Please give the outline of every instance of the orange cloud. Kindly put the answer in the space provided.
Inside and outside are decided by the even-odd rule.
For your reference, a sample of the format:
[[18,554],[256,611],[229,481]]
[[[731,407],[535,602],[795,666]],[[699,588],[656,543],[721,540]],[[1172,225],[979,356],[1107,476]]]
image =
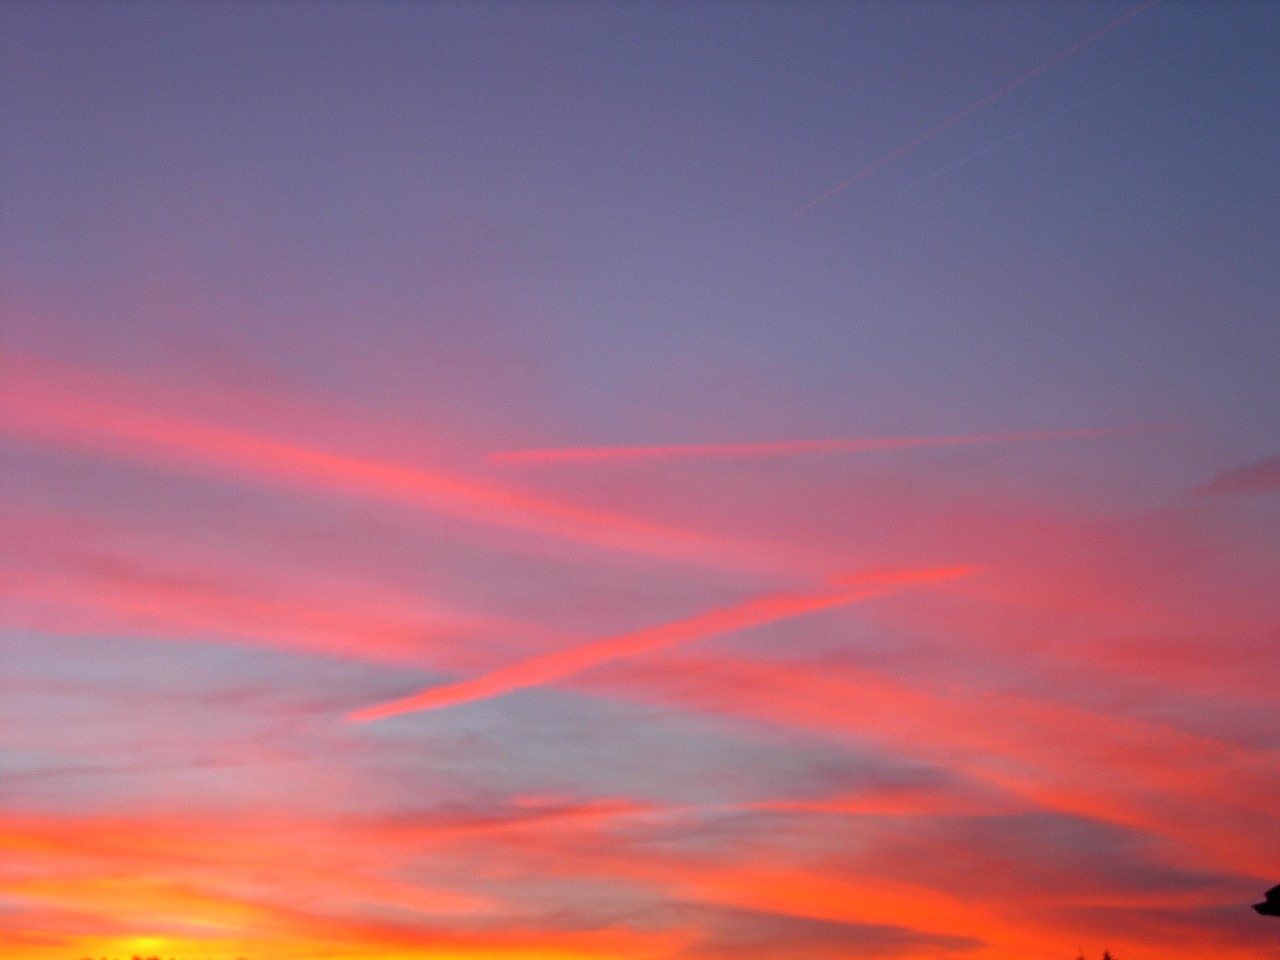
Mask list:
[[[563,880],[582,887],[625,888],[645,919],[693,905],[851,925],[904,932],[896,957],[935,960],[940,942],[970,940],[962,954],[982,960],[1059,960],[1062,941],[1098,935],[1097,923],[1080,928],[1049,908],[1071,903],[1113,910],[1141,908],[1149,901],[1125,891],[1096,891],[1085,876],[1049,895],[1032,867],[997,884],[956,882],[967,866],[981,867],[983,851],[945,848],[937,853],[960,861],[949,875],[924,870],[925,882],[901,879],[873,858],[844,859],[875,842],[874,825],[845,823],[817,849],[787,843],[788,836],[754,820],[735,836],[722,830],[698,831],[715,842],[715,849],[659,842],[674,823],[698,824],[704,810],[656,807],[624,799],[584,801],[529,798],[486,812],[448,809],[376,819],[345,817],[321,821],[257,814],[228,820],[159,815],[122,818],[0,817],[0,895],[25,904],[33,927],[52,932],[41,947],[15,951],[15,960],[56,960],[54,949],[96,945],[98,957],[116,955],[145,940],[168,953],[229,959],[233,956],[395,960],[414,958],[533,958],[701,960],[702,920],[655,924],[646,919],[632,927],[586,924],[566,931],[562,912],[550,923],[508,920],[522,893]],[[1132,937],[1121,913],[1113,913],[1107,944],[1141,960],[1151,957],[1151,933]],[[501,877],[503,893],[485,897],[450,887],[451,881]],[[1184,909],[1215,903],[1213,894],[1187,892],[1175,898]],[[1205,943],[1171,929],[1160,940],[1190,950]],[[0,916],[0,943],[15,921]],[[1244,951],[1206,950],[1216,956],[1245,957]]]
[[[939,942],[968,940],[964,955],[987,960],[1010,960],[1014,957],[1054,957],[1047,945],[1058,940],[1062,932],[1016,917],[1016,909],[1004,910],[962,892],[900,881],[864,870],[856,875],[821,857],[807,857],[787,846],[775,832],[755,826],[737,844],[710,854],[664,844],[600,842],[566,848],[562,838],[550,838],[541,845],[522,850],[521,869],[544,878],[591,876],[645,886],[662,901],[731,909],[764,916],[797,918],[851,925],[846,934],[855,943],[858,927],[895,928],[922,942],[916,948],[905,944],[895,956],[937,958]],[[845,850],[848,833],[833,838],[830,852]],[[704,810],[667,811],[668,817],[699,816]],[[713,829],[709,835],[723,837],[722,832]]]
[[364,722],[409,712],[436,709],[488,698],[560,680],[605,663],[764,624],[880,596],[897,587],[962,576],[973,571],[969,567],[949,567],[893,574],[880,572],[864,578],[846,578],[842,584],[847,589],[800,594],[773,594],[753,599],[734,607],[714,610],[690,618],[535,657],[474,679],[430,689],[412,696],[350,713],[349,720]]
[[[655,956],[655,948],[672,948],[679,938],[614,929],[562,931],[506,923],[487,931],[504,906],[490,898],[391,878],[422,840],[411,827],[376,825],[353,820],[324,822],[273,816],[239,816],[232,820],[157,815],[145,818],[0,816],[0,896],[23,905],[20,915],[0,915],[0,940],[7,960],[41,960],[71,956],[128,956],[138,952],[220,958],[265,957],[398,960],[513,957],[531,960],[596,960]],[[24,915],[43,938],[17,953],[11,949]],[[467,918],[491,921],[468,931]],[[560,813],[573,819],[568,805]]]

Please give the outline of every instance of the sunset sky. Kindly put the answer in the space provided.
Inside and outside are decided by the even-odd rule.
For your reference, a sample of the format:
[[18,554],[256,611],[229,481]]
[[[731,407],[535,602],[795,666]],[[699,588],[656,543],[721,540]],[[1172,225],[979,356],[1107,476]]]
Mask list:
[[1248,909],[1280,874],[1280,3],[1260,2],[306,2],[2,2],[0,30],[0,958],[14,960],[156,955],[177,960],[1069,960],[1280,959],[1280,923]]

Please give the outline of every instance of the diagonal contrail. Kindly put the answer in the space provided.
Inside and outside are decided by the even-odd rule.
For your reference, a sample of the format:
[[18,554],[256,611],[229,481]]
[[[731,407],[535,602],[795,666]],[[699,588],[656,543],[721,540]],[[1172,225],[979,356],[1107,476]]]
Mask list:
[[1129,11],[1035,67],[1010,81],[909,141],[864,167],[850,177],[800,207],[791,214],[792,219],[800,217],[815,207],[861,181],[895,160],[913,151],[947,129],[1008,94],[1021,85],[1058,65],[1157,4],[1161,0],[1147,0],[1142,4]]
[[929,174],[905,189],[904,192],[916,189],[954,171],[987,154],[997,150],[1009,143],[1036,131],[1079,109],[1097,101],[1119,87],[1132,81],[1132,76],[1124,79],[1088,96],[1075,101],[1053,113],[991,142],[979,149]]
[[974,572],[973,567],[956,566],[864,575],[843,579],[820,591],[800,594],[786,593],[763,595],[732,607],[717,609],[685,619],[536,656],[476,678],[431,688],[411,696],[349,713],[348,721],[364,722],[410,712],[432,710],[490,698],[560,680],[605,663],[884,595],[901,587],[964,576]]

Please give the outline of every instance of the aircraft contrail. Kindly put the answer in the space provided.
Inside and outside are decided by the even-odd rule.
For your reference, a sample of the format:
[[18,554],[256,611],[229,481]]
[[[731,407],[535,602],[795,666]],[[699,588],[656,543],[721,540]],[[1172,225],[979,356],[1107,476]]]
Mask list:
[[763,457],[925,447],[939,447],[1012,442],[1111,436],[1145,432],[1151,427],[1124,427],[1120,428],[1092,428],[1051,431],[1003,432],[942,436],[906,437],[842,438],[727,444],[633,446],[544,449],[490,453],[486,459],[495,464],[533,464],[635,460],[743,459]]
[[947,129],[1008,94],[1021,85],[1058,65],[1157,4],[1161,0],[1149,0],[1119,17],[1035,67],[1012,80],[863,168],[850,177],[800,207],[791,214],[792,219],[798,218],[820,204],[866,178],[891,162],[913,151]]
[[763,595],[729,608],[721,608],[681,620],[537,656],[472,679],[430,688],[415,695],[349,713],[348,721],[364,722],[410,712],[437,709],[495,697],[563,679],[604,663],[880,596],[902,587],[969,575],[975,567],[954,566],[894,572],[879,572],[835,580],[824,590],[802,594],[786,593]]
[[1014,141],[1054,122],[1064,116],[1100,99],[1117,88],[1132,81],[1132,77],[1126,77],[1121,81],[1111,85],[1102,90],[1075,101],[1053,113],[991,142],[979,149],[929,174],[906,188],[904,192],[916,189]]

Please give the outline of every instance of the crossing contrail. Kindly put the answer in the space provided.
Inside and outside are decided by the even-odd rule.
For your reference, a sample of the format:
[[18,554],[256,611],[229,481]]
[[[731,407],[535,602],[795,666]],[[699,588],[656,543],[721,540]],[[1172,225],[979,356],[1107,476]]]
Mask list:
[[488,462],[505,465],[619,461],[715,459],[729,460],[813,454],[927,447],[942,447],[1125,435],[1150,431],[1152,427],[1120,427],[909,437],[839,438],[724,444],[558,448],[495,452],[487,455]]

